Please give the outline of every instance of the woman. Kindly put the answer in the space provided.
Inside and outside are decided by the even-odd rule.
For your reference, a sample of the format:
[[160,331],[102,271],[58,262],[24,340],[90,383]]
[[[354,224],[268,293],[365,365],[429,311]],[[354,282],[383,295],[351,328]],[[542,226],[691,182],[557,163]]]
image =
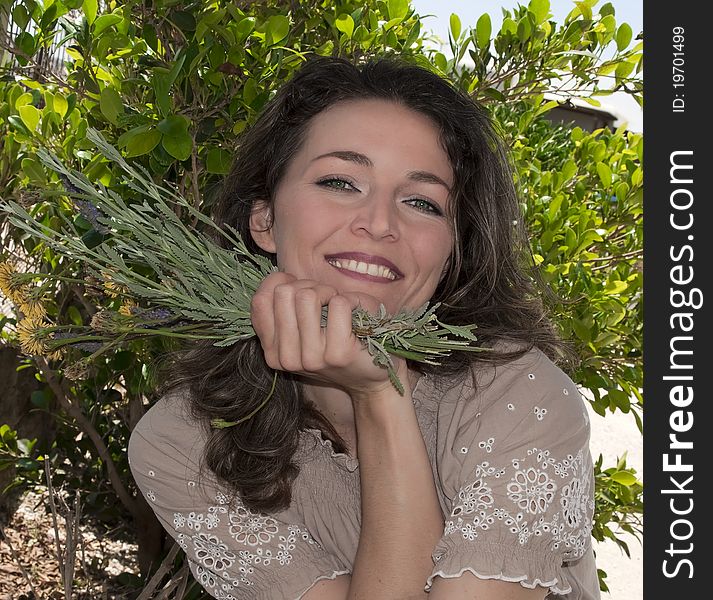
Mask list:
[[[583,599],[600,597],[591,546],[593,477],[586,410],[575,385],[553,362],[563,354],[524,266],[529,255],[506,153],[484,110],[435,73],[394,59],[381,59],[358,67],[340,59],[318,58],[308,61],[277,94],[243,138],[214,217],[238,230],[252,251],[270,257],[280,269],[263,281],[250,306],[256,337],[226,349],[200,343],[173,360],[161,400],[147,413],[132,434],[129,455],[134,478],[166,529],[185,550],[196,578],[215,598],[331,600],[418,598],[541,599],[547,596]],[[437,367],[393,358],[404,392],[401,396],[352,333],[351,310],[358,306],[374,311],[382,303],[390,314],[428,302],[442,302],[438,318],[447,323],[476,325],[481,353],[455,353]],[[210,420],[244,421],[227,429],[210,429]],[[256,413],[274,382],[274,396]],[[327,324],[321,324],[322,306],[328,306]]]

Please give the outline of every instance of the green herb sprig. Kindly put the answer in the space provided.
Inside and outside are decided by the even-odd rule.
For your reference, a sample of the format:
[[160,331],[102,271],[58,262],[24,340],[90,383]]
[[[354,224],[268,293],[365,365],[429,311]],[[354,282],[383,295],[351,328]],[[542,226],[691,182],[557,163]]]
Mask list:
[[[122,182],[144,200],[128,205],[117,192],[99,183],[90,182],[83,173],[68,167],[52,153],[42,149],[38,151],[39,159],[64,182],[64,190],[49,190],[47,195],[70,196],[80,214],[91,223],[98,243],[90,244],[77,231],[72,220],[63,215],[64,227],[58,231],[39,222],[15,201],[1,201],[0,207],[12,224],[44,242],[56,252],[84,264],[92,276],[135,305],[132,309],[96,320],[90,328],[73,326],[59,336],[62,326],[44,328],[49,332],[48,347],[53,350],[74,343],[100,342],[100,347],[92,357],[129,339],[145,336],[171,336],[186,339],[212,339],[217,346],[227,346],[255,335],[250,318],[250,302],[262,280],[277,269],[270,261],[249,251],[238,232],[229,225],[221,227],[197,209],[173,187],[157,184],[143,166],[130,164],[96,130],[89,128],[86,135],[104,157],[119,167],[125,176]],[[403,309],[395,315],[388,315],[383,303],[375,315],[359,307],[353,310],[353,331],[374,358],[374,363],[387,369],[392,383],[402,395],[404,389],[395,372],[391,354],[433,365],[453,350],[478,351],[473,325],[457,326],[442,323],[434,313],[440,304],[425,304],[416,310]],[[177,214],[178,209],[228,241],[226,247],[220,246],[209,236],[181,220]],[[322,312],[322,324],[326,325],[327,307]]]

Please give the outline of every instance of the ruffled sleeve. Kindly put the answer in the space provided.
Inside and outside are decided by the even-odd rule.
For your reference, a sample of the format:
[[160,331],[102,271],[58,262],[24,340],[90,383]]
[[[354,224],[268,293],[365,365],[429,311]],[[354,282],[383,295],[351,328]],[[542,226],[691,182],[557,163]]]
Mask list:
[[339,559],[324,550],[301,523],[282,520],[276,516],[252,511],[228,495],[212,478],[209,469],[199,470],[204,442],[201,426],[187,416],[185,401],[175,394],[162,399],[147,412],[132,433],[129,445],[129,462],[134,479],[164,528],[179,544],[186,553],[193,575],[209,594],[221,600],[293,600],[301,598],[318,580],[335,577],[350,572]]
[[[439,468],[450,514],[446,515],[444,534],[433,552],[434,568],[425,588],[429,592],[435,577],[454,578],[468,571],[481,578],[517,582],[526,587],[543,586],[555,594],[569,594],[574,589],[579,590],[582,576],[567,572],[571,561],[595,572],[584,577],[596,586],[596,572],[593,561],[578,560],[591,554],[591,535],[593,511],[593,468],[589,448],[589,422],[582,398],[573,382],[539,350],[532,350],[516,361],[490,370],[475,387],[471,384],[464,385],[457,402],[439,428],[439,437],[446,442],[439,455]],[[598,598],[598,586],[589,593],[578,594],[577,598]]]

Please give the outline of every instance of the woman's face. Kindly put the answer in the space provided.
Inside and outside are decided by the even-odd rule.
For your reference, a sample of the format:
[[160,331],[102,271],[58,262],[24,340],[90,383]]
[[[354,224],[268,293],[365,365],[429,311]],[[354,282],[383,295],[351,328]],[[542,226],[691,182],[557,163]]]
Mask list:
[[[315,116],[310,123],[303,146],[293,159],[278,186],[272,208],[258,206],[251,218],[251,232],[257,244],[266,251],[276,254],[279,269],[302,279],[311,279],[330,285],[343,292],[354,291],[370,294],[382,302],[391,315],[403,307],[416,308],[429,300],[435,291],[452,249],[453,236],[448,212],[453,175],[447,155],[440,145],[436,126],[424,115],[387,100],[367,99],[339,103]],[[273,226],[263,231],[271,209]]]

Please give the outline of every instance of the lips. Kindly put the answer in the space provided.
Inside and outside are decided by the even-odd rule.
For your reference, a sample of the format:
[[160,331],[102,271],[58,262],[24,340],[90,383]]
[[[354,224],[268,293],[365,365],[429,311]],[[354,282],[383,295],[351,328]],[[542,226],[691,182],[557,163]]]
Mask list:
[[[390,261],[384,257],[357,252],[347,252],[342,253],[326,255],[325,258],[330,264],[347,272],[362,275],[369,278],[374,277],[378,279],[383,279],[394,280],[403,278],[403,273]],[[364,263],[369,267],[372,272],[359,272],[354,269],[347,266],[349,260],[358,263]],[[373,272],[375,269],[372,265],[378,267],[378,274]]]

